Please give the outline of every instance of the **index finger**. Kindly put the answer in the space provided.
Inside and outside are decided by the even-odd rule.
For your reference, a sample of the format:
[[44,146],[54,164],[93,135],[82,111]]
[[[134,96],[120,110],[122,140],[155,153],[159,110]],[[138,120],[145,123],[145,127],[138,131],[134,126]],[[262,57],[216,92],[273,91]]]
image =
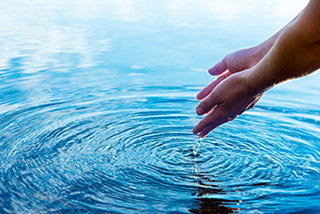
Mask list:
[[228,121],[227,115],[220,109],[222,107],[217,106],[216,108],[207,115],[194,127],[193,132],[195,134],[199,134],[200,137],[203,138],[212,130],[218,126]]
[[208,70],[211,75],[219,75],[223,73],[223,72],[227,70],[227,66],[225,60],[226,62],[226,57],[223,58],[223,59],[214,66]]
[[217,79],[212,82],[207,86],[200,91],[197,95],[197,99],[200,100],[201,100],[210,94],[215,87],[222,81],[232,74],[230,71],[226,71],[226,72],[220,75]]

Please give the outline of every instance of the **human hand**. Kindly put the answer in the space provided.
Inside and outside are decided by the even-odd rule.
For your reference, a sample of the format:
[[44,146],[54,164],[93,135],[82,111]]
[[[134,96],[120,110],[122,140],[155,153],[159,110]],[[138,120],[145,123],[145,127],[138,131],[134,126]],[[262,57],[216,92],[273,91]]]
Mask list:
[[[201,120],[199,124],[195,127],[193,131],[196,135],[198,132],[200,137],[204,137],[212,130],[218,126],[228,121],[233,120],[236,116],[241,114],[244,111],[250,108],[254,107],[255,103],[258,101],[262,94],[257,94],[251,97],[249,104],[245,105],[246,104],[237,101],[242,97],[233,97],[235,93],[239,93],[246,88],[245,84],[238,85],[238,81],[243,84],[243,77],[248,71],[244,70],[254,67],[263,57],[269,47],[265,43],[252,48],[240,50],[229,54],[214,66],[208,70],[211,75],[220,75],[217,79],[201,90],[197,95],[197,99],[201,100],[207,97],[204,101],[200,103],[197,109],[197,113],[200,115],[204,114],[211,110],[214,110]],[[221,106],[225,108],[218,108],[226,111],[226,113],[216,116],[217,106]],[[228,109],[228,102],[237,104],[239,108],[238,110],[235,104],[232,108]],[[234,77],[230,75],[243,71],[243,73]],[[218,104],[216,98],[220,98],[223,102]],[[214,95],[210,94],[218,86],[219,89],[215,90]],[[247,95],[252,94],[252,91],[246,91]],[[199,111],[200,107],[204,109],[204,113]],[[227,83],[221,83],[225,78]],[[237,85],[232,85],[232,82]]]
[[232,120],[243,113],[245,111],[253,107],[263,94],[263,92],[254,90],[247,82],[247,77],[250,72],[250,69],[227,76],[228,74],[222,77],[226,80],[224,80],[219,82],[214,88],[210,94],[198,106],[196,110],[198,115],[202,115],[208,113],[194,128],[193,131],[194,135],[199,133],[199,137],[203,138],[212,130],[218,126],[224,123]]
[[[306,8],[291,22],[281,30],[259,45],[253,48],[241,50],[228,55],[220,62],[216,64],[213,68],[209,69],[209,73],[213,75],[220,75],[217,79],[202,90],[196,97],[200,100],[204,99],[198,106],[196,111],[198,115],[208,114],[194,127],[193,132],[203,138],[212,130],[218,126],[228,121],[232,120],[246,110],[253,107],[265,91],[282,82],[309,74],[319,69],[320,65],[319,57],[320,53],[319,36],[320,28],[316,27],[319,22],[319,15],[320,1],[310,1]],[[315,24],[310,27],[309,23]]]
[[197,96],[197,99],[200,100],[204,99],[218,84],[232,74],[243,70],[248,69],[256,65],[263,57],[266,52],[266,48],[263,44],[252,48],[240,50],[227,55],[219,62],[216,65],[209,69],[209,73],[212,75],[220,75],[219,77],[207,86],[200,91]]

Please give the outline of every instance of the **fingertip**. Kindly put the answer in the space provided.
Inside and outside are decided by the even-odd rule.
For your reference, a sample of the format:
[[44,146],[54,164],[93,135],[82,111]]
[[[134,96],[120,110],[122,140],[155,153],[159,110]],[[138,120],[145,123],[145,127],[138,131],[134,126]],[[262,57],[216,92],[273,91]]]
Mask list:
[[204,109],[200,106],[199,105],[196,109],[196,112],[199,116],[204,114],[205,113]]
[[215,127],[216,126],[208,125],[210,126],[206,126],[204,129],[203,128],[199,134],[200,139],[201,138],[205,138]]
[[211,82],[209,85],[205,87],[198,93],[196,97],[197,97],[198,100],[202,100],[203,99],[209,94],[210,94],[213,89],[212,84]]
[[200,94],[199,92],[196,96],[196,99],[199,100],[200,100]]
[[206,137],[208,133],[200,133],[199,136],[202,141],[205,137]]
[[198,132],[197,127],[196,125],[193,129],[193,131],[192,131],[194,135],[197,135],[199,131]]
[[222,73],[227,70],[227,67],[225,63],[225,57],[223,60],[219,62],[214,66],[212,67],[208,70],[211,75],[218,75]]
[[196,96],[197,100],[199,101],[203,99],[204,97],[202,92],[199,92]]
[[219,73],[216,68],[216,66],[213,67],[209,69],[208,68],[208,72],[212,75],[218,75]]

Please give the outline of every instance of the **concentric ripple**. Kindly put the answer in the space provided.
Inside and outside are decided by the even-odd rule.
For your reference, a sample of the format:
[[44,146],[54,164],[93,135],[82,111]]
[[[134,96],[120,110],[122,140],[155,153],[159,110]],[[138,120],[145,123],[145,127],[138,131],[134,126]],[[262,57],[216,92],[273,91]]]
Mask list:
[[[219,128],[202,141],[192,134],[191,130],[197,119],[192,111],[196,102],[192,96],[194,88],[162,88],[162,93],[149,96],[129,96],[129,94],[118,99],[100,99],[92,98],[85,101],[66,101],[40,105],[6,113],[1,116],[1,166],[0,201],[3,212],[35,213],[42,212],[70,212],[145,213],[191,212],[196,213],[214,212],[231,213],[247,210],[266,210],[270,207],[278,207],[296,197],[315,202],[320,194],[318,186],[320,182],[320,147],[316,135],[311,128],[317,129],[319,125],[308,120],[309,128],[295,127],[297,114],[290,109],[290,116],[282,115],[277,110],[264,106],[259,106],[236,120]],[[136,94],[153,89],[149,87],[136,90]],[[127,103],[125,108],[118,107],[123,103]],[[301,206],[301,202],[295,202],[297,207]]]
[[[160,212],[166,212],[175,203],[181,200],[181,192],[187,194],[194,185],[191,168],[194,163],[193,147],[196,137],[190,132],[194,118],[192,114],[174,110],[166,110],[160,107],[165,103],[170,103],[173,97],[146,97],[142,100],[130,97],[126,98],[107,100],[93,100],[79,103],[61,102],[41,105],[7,113],[1,117],[2,140],[1,149],[1,165],[4,166],[1,171],[1,204],[6,212],[17,211],[23,213],[29,210],[36,212],[48,211],[52,212],[93,210],[111,212],[137,212],[149,210]],[[109,110],[110,106],[118,103],[127,102],[126,109]],[[187,97],[179,96],[184,103],[195,102]],[[150,104],[159,108],[149,109]],[[149,205],[155,206],[152,210]],[[170,197],[172,202],[168,203]]]
[[[1,1],[0,66],[0,213],[38,214],[49,213],[157,214],[214,213],[320,213],[320,83],[320,73],[275,88],[266,93],[256,107],[235,120],[216,129],[203,140],[192,134],[192,128],[202,119],[195,114],[197,92],[215,78],[208,75],[206,69],[226,54],[236,49],[255,45],[286,24],[296,13],[300,4],[294,7],[283,6],[290,1],[266,1],[257,3],[253,0],[233,2],[235,6],[221,1],[121,1],[90,0],[68,1],[19,0],[15,1]],[[291,6],[304,1],[296,0]]]

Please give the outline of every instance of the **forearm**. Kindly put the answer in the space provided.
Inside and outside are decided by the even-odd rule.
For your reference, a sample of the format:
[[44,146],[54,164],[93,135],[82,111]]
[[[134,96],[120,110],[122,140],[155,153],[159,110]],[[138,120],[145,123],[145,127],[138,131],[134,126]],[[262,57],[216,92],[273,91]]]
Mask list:
[[311,73],[320,67],[320,0],[311,0],[306,8],[288,25],[276,34],[258,46],[251,48],[238,51],[228,55],[224,59],[208,71],[214,75],[220,75],[218,79],[213,82],[201,91],[198,95],[198,99],[203,99],[196,109],[198,115],[208,114],[194,127],[193,132],[201,137],[205,137],[211,130],[224,123],[232,120],[254,106],[266,90],[276,84],[284,81]]
[[271,49],[257,65],[253,67],[251,72],[248,73],[248,82],[251,87],[258,90],[265,90],[278,83],[294,78],[306,75],[316,70],[320,67],[320,2],[317,0],[312,0],[303,13],[293,22],[284,29],[280,34]]
[[248,49],[249,52],[252,52],[252,54],[250,54],[256,58],[255,61],[258,62],[267,54],[272,47],[279,36],[290,24],[297,20],[304,11],[303,9],[298,15],[285,26],[280,30],[269,38],[263,42],[258,45]]

